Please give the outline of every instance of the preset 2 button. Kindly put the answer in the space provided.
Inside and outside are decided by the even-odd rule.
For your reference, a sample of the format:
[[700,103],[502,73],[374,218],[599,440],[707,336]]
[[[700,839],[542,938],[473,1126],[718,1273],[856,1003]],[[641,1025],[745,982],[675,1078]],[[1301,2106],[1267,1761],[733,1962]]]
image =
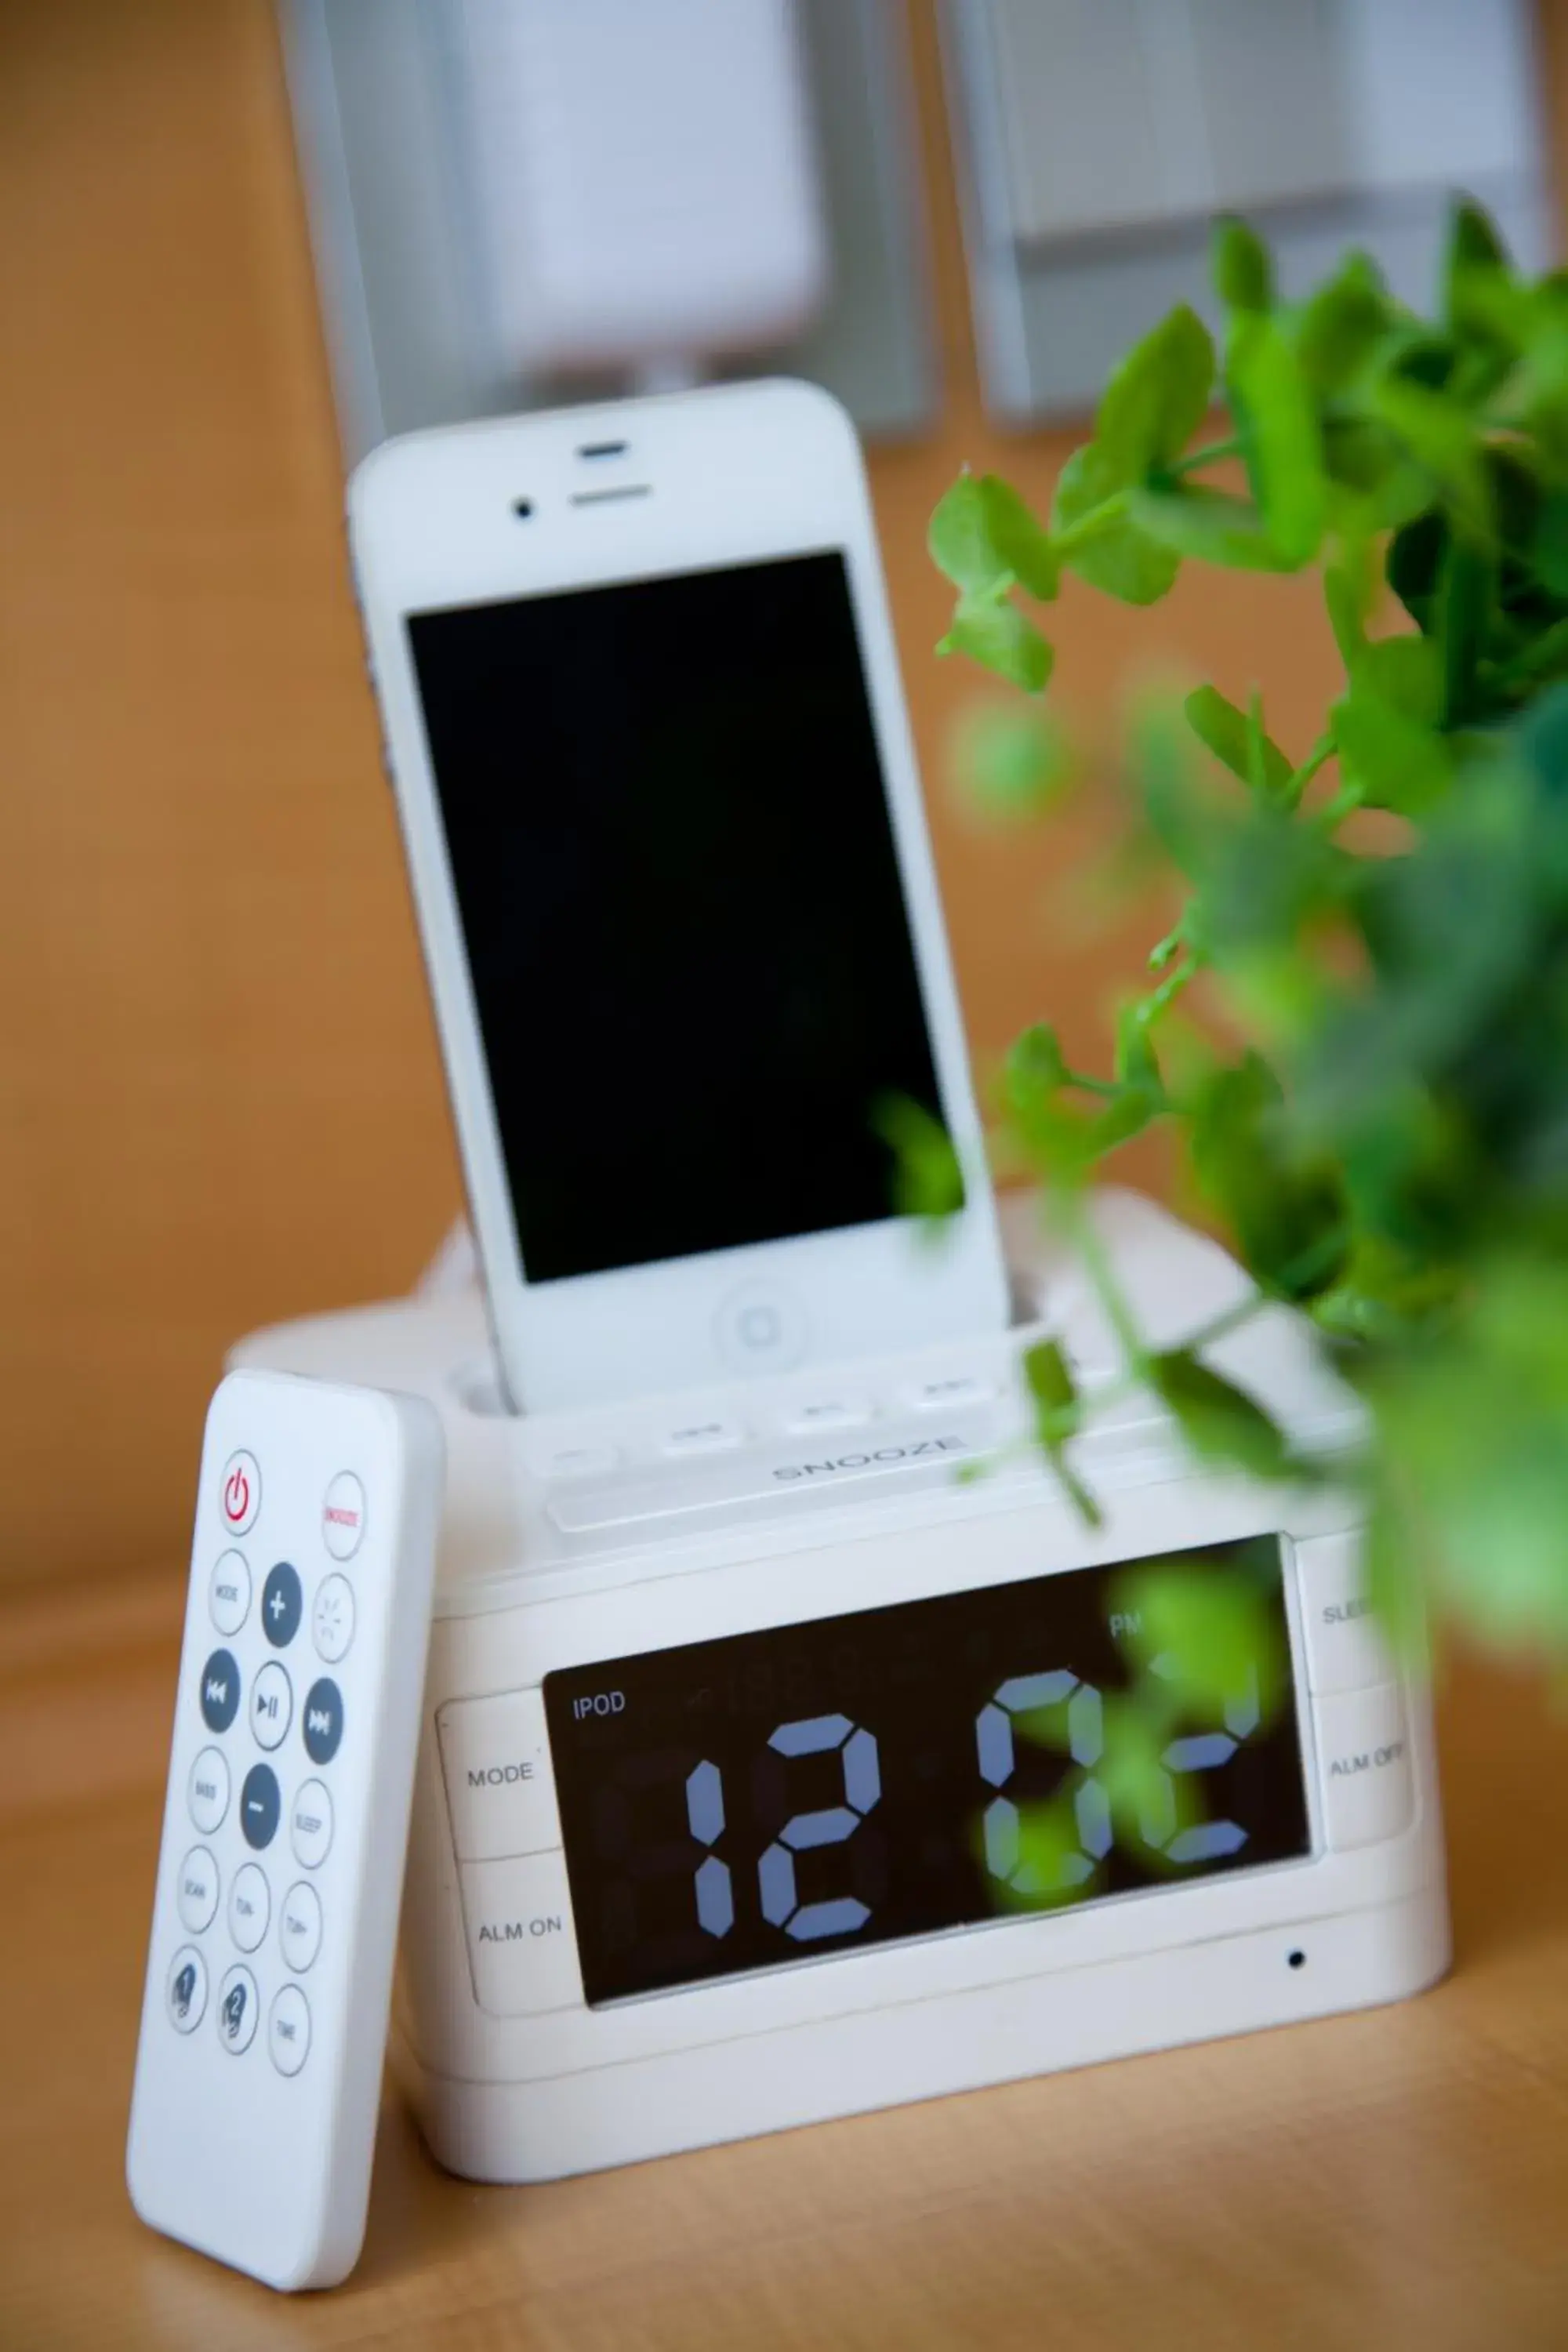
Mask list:
[[237,1963],[226,1971],[220,1985],[217,2024],[220,2042],[228,2052],[237,2055],[247,2049],[255,2034],[257,2024],[258,1992],[255,1979],[248,1969]]

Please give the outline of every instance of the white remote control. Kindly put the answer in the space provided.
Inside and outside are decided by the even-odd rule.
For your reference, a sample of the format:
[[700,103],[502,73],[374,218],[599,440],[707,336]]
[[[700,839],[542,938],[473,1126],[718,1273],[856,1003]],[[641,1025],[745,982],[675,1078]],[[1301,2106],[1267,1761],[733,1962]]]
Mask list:
[[220,1383],[208,1412],[127,2158],[131,2199],[150,2225],[279,2289],[334,2284],[352,2270],[363,2241],[427,1643],[445,1454],[437,1416],[421,1401],[283,1375],[239,1371]]

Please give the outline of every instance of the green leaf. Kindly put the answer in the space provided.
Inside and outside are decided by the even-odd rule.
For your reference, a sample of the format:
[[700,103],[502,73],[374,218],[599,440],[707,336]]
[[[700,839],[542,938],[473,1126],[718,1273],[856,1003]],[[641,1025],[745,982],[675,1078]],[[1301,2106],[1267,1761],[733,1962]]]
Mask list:
[[1537,514],[1531,556],[1542,584],[1553,598],[1568,604],[1568,488],[1553,488],[1542,499]]
[[1071,454],[1058,477],[1052,513],[1053,532],[1060,532],[1082,522],[1115,499],[1120,510],[1109,513],[1100,530],[1062,552],[1062,562],[1089,584],[1124,603],[1141,607],[1157,601],[1170,590],[1180,569],[1180,556],[1152,541],[1127,515],[1121,498],[1122,486],[1114,482],[1102,452],[1092,442]]
[[1234,215],[1217,219],[1211,235],[1211,263],[1215,287],[1221,301],[1229,309],[1250,313],[1268,310],[1274,299],[1273,263],[1267,246],[1245,221]]
[[963,654],[1027,693],[1041,694],[1048,681],[1054,659],[1053,648],[1006,595],[964,593],[961,598],[951,628],[936,647],[940,655]]
[[1363,1540],[1363,1557],[1366,1592],[1382,1630],[1397,1655],[1409,1664],[1420,1664],[1426,1629],[1426,1596],[1422,1557],[1424,1530],[1416,1530],[1396,1507],[1386,1475],[1375,1486]]
[[1496,583],[1496,566],[1489,553],[1472,540],[1455,536],[1447,545],[1438,586],[1436,638],[1442,663],[1441,719],[1446,729],[1460,728],[1485,712],[1479,696],[1479,671],[1486,643]]
[[1373,581],[1365,543],[1352,542],[1342,545],[1338,558],[1325,569],[1323,577],[1325,602],[1336,645],[1347,671],[1355,666],[1365,646],[1365,624],[1373,604]]
[[933,512],[928,533],[928,548],[938,568],[967,596],[991,599],[1016,582],[1039,601],[1049,601],[1057,593],[1059,572],[1046,532],[1019,493],[993,473],[978,478],[966,472],[948,489]]
[[1327,1291],[1343,1270],[1350,1245],[1346,1204],[1331,1167],[1302,1158],[1293,1144],[1280,1082],[1263,1056],[1249,1051],[1237,1065],[1216,1071],[1197,1090],[1193,1103],[1190,1141],[1193,1167],[1202,1196],[1221,1216],[1237,1240],[1245,1266],[1263,1290],[1300,1304]]
[[1419,724],[1436,728],[1441,719],[1444,702],[1442,656],[1437,646],[1428,637],[1406,634],[1367,642],[1352,675],[1355,686],[1375,695],[1393,709]]
[[1458,520],[1468,530],[1489,539],[1493,530],[1492,504],[1481,439],[1474,421],[1460,404],[1405,375],[1390,373],[1374,386],[1375,406],[1418,463],[1444,488]]
[[1313,391],[1326,398],[1345,390],[1369,366],[1389,329],[1393,316],[1384,280],[1374,263],[1363,253],[1352,252],[1344,259],[1336,274],[1309,298],[1297,317],[1294,343],[1301,373]]
[[1056,597],[1059,583],[1059,568],[1052,551],[1047,533],[1019,492],[999,477],[988,473],[980,484],[986,526],[1000,559],[1029,594],[1045,603]]
[[[1183,706],[1189,726],[1203,743],[1233,773],[1245,782],[1253,782],[1251,737],[1248,718],[1213,687],[1202,686],[1187,696]],[[1267,735],[1261,738],[1262,787],[1276,796],[1282,793],[1293,772],[1291,761]]]
[[1006,1096],[1015,1108],[1031,1107],[1070,1083],[1070,1074],[1055,1029],[1047,1024],[1035,1024],[1022,1033],[1009,1049],[1004,1065]]
[[1202,487],[1137,487],[1129,494],[1131,518],[1151,539],[1181,556],[1194,557],[1225,568],[1247,571],[1282,572],[1298,567],[1274,545],[1257,509],[1244,500]]
[[1078,1390],[1060,1342],[1048,1338],[1032,1344],[1025,1352],[1022,1360],[1027,1387],[1037,1409],[1054,1414],[1077,1409]]
[[1271,1543],[1258,1547],[1255,1574],[1245,1557],[1230,1571],[1173,1560],[1152,1563],[1118,1579],[1111,1608],[1128,1625],[1127,1640],[1135,1657],[1174,1694],[1184,1713],[1212,1720],[1217,1728],[1227,1710],[1255,1713],[1253,1727],[1272,1718],[1284,1691],[1285,1661],[1270,1591]]
[[1242,437],[1249,480],[1271,542],[1292,567],[1310,561],[1321,541],[1328,511],[1322,442],[1314,398],[1296,352],[1279,322],[1271,317],[1248,313],[1234,322],[1227,359],[1227,383]]
[[1000,558],[992,539],[980,482],[966,470],[947,490],[933,511],[928,529],[928,549],[936,566],[963,593],[983,593],[994,590],[1008,568]]
[[1351,691],[1331,708],[1331,719],[1345,780],[1355,783],[1365,803],[1412,816],[1425,815],[1447,794],[1452,783],[1453,761],[1439,735],[1353,681]]
[[1454,755],[1440,732],[1445,699],[1444,659],[1436,643],[1426,636],[1405,635],[1367,642],[1353,665],[1348,692],[1333,708],[1331,719],[1345,779],[1355,782],[1367,804],[1417,817],[1428,811],[1449,791],[1454,771]]
[[1081,1416],[1081,1400],[1065,1353],[1057,1340],[1046,1339],[1032,1344],[1024,1353],[1022,1363],[1026,1382],[1034,1406],[1036,1436],[1079,1514],[1089,1526],[1098,1527],[1102,1519],[1097,1501],[1066,1458],[1066,1444],[1079,1431]]
[[1123,1695],[1106,1694],[1102,1710],[1102,1751],[1094,1773],[1105,1792],[1116,1836],[1145,1866],[1166,1867],[1163,1851],[1178,1833],[1194,1826],[1203,1818],[1200,1785],[1194,1776],[1169,1772],[1163,1759],[1179,1718],[1179,1704],[1162,1682],[1145,1674],[1132,1690]]
[[1506,292],[1510,273],[1507,251],[1490,217],[1471,199],[1460,198],[1450,213],[1447,241],[1442,268],[1444,317],[1450,329],[1459,334],[1479,332],[1487,343],[1498,340],[1498,328],[1507,315],[1491,298],[1495,292]]
[[1149,1381],[1177,1421],[1189,1445],[1200,1458],[1244,1469],[1256,1476],[1283,1475],[1289,1465],[1288,1445],[1280,1429],[1254,1398],[1185,1349],[1173,1349],[1152,1357],[1148,1366]]
[[1115,1078],[1121,1087],[1161,1097],[1164,1095],[1157,1058],[1148,1032],[1151,1009],[1148,1000],[1139,1000],[1123,1007],[1117,1019],[1114,1060]]
[[1057,804],[1073,780],[1073,764],[1069,747],[1061,730],[1037,709],[1012,705],[987,705],[965,717],[957,750],[957,769],[975,805],[985,814],[1005,823],[1039,816]]
[[1103,1880],[1102,1864],[1083,1874],[1084,1855],[1069,1796],[1020,1808],[1016,1860],[1007,1880],[990,1879],[1006,1907],[1041,1910],[1069,1906],[1099,1892]]
[[1181,455],[1210,406],[1214,394],[1215,353],[1209,332],[1189,306],[1179,305],[1122,360],[1110,379],[1096,415],[1094,437],[1114,488],[1128,484]]
[[1470,268],[1508,268],[1510,259],[1497,227],[1484,209],[1470,197],[1458,198],[1451,212],[1445,265],[1446,278],[1450,284],[1456,272]]
[[966,1196],[963,1174],[952,1141],[943,1123],[924,1106],[907,1096],[889,1092],[873,1107],[872,1126],[892,1151],[895,1161],[891,1204],[896,1214],[934,1221],[944,1220],[963,1209]]

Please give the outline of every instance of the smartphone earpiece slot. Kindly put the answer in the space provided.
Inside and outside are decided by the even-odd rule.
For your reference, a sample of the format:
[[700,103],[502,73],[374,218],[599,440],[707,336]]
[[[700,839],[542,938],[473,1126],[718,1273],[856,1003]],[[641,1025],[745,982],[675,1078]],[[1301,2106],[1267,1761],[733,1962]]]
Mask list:
[[642,498],[651,494],[651,486],[629,484],[572,494],[570,502],[576,507],[594,505]]

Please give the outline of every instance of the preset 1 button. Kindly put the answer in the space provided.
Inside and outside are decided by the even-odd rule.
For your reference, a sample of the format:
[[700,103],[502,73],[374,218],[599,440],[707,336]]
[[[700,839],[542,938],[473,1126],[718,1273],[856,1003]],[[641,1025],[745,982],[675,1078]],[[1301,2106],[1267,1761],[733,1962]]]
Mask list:
[[178,1950],[171,1962],[166,1983],[166,2006],[170,2020],[179,2032],[188,2034],[200,2023],[206,2004],[207,1977],[203,1957],[194,1947],[186,1946]]

